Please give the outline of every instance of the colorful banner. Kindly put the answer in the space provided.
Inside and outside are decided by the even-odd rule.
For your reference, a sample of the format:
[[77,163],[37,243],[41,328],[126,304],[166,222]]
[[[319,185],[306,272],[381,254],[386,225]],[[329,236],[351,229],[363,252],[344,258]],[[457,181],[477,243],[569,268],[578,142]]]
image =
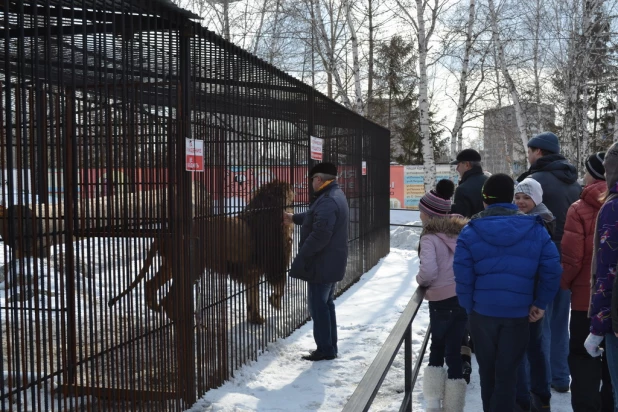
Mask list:
[[[406,209],[418,210],[418,203],[425,192],[424,181],[424,167],[420,165],[406,166],[392,165],[390,168],[390,175],[391,179],[390,188],[390,208],[395,209],[401,208]],[[436,181],[443,179],[449,179],[450,169],[450,165],[441,164],[436,166]],[[459,175],[452,179],[457,185]]]

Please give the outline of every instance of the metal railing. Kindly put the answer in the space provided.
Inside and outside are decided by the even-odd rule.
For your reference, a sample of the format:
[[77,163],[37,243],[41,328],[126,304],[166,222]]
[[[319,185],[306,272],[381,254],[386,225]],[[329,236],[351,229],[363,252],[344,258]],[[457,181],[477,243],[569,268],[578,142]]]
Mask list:
[[426,334],[418,354],[416,362],[412,368],[413,353],[412,348],[412,324],[425,296],[426,288],[418,287],[395,326],[356,389],[344,407],[342,412],[351,412],[368,411],[394,361],[403,342],[404,345],[404,360],[405,370],[404,397],[399,410],[412,412],[412,392],[420,369],[430,336],[430,327],[428,326]]

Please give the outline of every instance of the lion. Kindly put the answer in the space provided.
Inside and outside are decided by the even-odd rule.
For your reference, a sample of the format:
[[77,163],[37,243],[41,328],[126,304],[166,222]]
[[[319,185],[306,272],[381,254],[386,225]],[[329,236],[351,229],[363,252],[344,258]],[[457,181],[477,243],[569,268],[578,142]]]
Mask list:
[[[247,303],[248,323],[263,324],[265,319],[259,313],[259,282],[262,275],[274,289],[268,300],[271,306],[280,310],[286,282],[286,272],[292,253],[292,239],[293,227],[282,223],[283,210],[291,212],[294,195],[291,185],[286,182],[276,180],[260,186],[251,198],[245,210],[237,216],[221,216],[194,219],[191,234],[191,252],[194,270],[191,274],[190,280],[192,284],[198,281],[206,269],[223,276],[228,275],[232,279],[247,286]],[[177,320],[176,305],[182,298],[175,283],[173,270],[169,254],[174,252],[168,248],[173,244],[169,237],[163,236],[153,240],[143,266],[134,281],[123,291],[107,303],[110,307],[132,291],[146,276],[157,253],[161,258],[161,265],[153,277],[145,281],[144,292],[147,306],[154,311],[162,310],[170,320]],[[157,291],[171,279],[173,283],[159,304],[157,301]]]

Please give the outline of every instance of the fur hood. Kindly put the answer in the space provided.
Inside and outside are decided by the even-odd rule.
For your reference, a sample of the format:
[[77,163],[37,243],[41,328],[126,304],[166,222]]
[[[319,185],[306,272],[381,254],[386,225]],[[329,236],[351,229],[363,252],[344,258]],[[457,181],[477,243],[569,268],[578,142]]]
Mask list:
[[457,237],[465,225],[468,223],[469,219],[466,218],[459,215],[451,215],[444,217],[435,217],[430,219],[424,226],[421,235],[421,237],[426,234],[439,234],[441,233],[453,237]]

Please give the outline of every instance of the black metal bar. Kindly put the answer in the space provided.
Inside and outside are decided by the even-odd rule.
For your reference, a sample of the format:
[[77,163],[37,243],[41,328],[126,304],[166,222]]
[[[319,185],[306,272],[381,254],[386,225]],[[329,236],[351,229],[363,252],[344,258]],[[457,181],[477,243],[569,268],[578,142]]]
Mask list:
[[[159,30],[178,29],[179,27],[174,19],[140,15],[133,15],[129,17],[134,20],[139,19],[149,30],[153,30],[153,27],[157,22]],[[104,10],[99,10],[93,11],[84,9],[79,13],[84,19],[90,21],[107,22],[111,23],[120,21],[120,14],[116,12],[112,12]],[[29,15],[43,15],[47,14],[51,17],[61,18],[64,10],[66,14],[67,8],[50,6],[49,7],[33,5],[24,6],[24,14]],[[9,7],[9,11],[18,12],[14,7]],[[0,10],[4,9],[0,4]],[[132,24],[137,25],[137,21]]]
[[[0,30],[0,35],[9,37],[10,38],[24,38],[35,37],[40,38],[48,36],[61,36],[70,35],[77,31],[88,34],[106,32],[111,32],[113,24],[96,23],[92,24],[69,26],[56,26],[50,27],[49,33],[43,33],[39,32],[38,27],[27,29],[23,29],[19,28],[15,29],[6,29]],[[8,34],[4,34],[5,30]]]
[[62,385],[59,389],[62,394],[69,395],[77,394],[83,396],[92,396],[101,399],[107,399],[117,401],[127,400],[134,402],[155,402],[166,403],[166,401],[177,399],[178,394],[174,392],[170,392],[146,390],[111,388],[105,388],[82,385],[77,385],[73,386],[67,385]]
[[[69,365],[68,369],[67,382],[75,383],[77,371],[73,365],[77,365],[77,339],[75,279],[74,260],[75,256],[72,242],[68,241],[65,246],[67,253],[67,273],[66,285],[67,307],[68,311],[67,318],[69,320],[68,327],[68,346],[67,344],[68,357],[67,361]],[[64,131],[64,140],[63,149],[66,168],[64,186],[66,188],[76,188],[76,171],[74,155],[75,151],[75,120],[73,117],[73,110],[75,103],[75,94],[69,89],[66,94],[66,127]],[[74,208],[70,207],[66,211],[64,224],[67,231],[67,240],[72,237],[74,224],[77,217],[73,213]],[[65,204],[70,205],[75,205],[75,199],[73,190],[65,190]]]
[[411,412],[411,397],[413,388],[412,377],[412,328],[410,323],[407,329],[405,334],[404,347],[404,390],[405,396],[400,411]]
[[[151,13],[168,18],[175,19],[181,16],[184,18],[199,18],[199,16],[187,10],[181,8],[166,0],[134,0],[132,1],[123,1],[111,2],[112,6],[110,6],[109,2],[105,2],[104,7],[113,8],[118,4],[122,4],[125,12],[144,13]],[[28,7],[24,7],[23,14],[43,14],[33,4]],[[0,10],[16,12],[20,10],[15,8],[12,4],[0,6]],[[66,11],[67,7],[53,7],[54,15],[61,15],[62,11]],[[87,9],[77,8],[75,9],[84,13]]]
[[180,296],[183,298],[179,301],[181,317],[176,324],[178,336],[178,353],[180,392],[183,400],[189,405],[195,404],[196,398],[195,375],[195,350],[193,290],[193,274],[196,270],[191,264],[193,257],[190,253],[192,237],[193,225],[191,201],[192,197],[192,175],[185,170],[186,143],[184,138],[192,138],[190,125],[191,121],[191,50],[189,25],[179,32],[179,66],[182,95],[181,104],[178,109],[180,133],[176,136],[177,155],[176,159],[178,178],[177,187],[183,189],[183,197],[179,199],[178,217],[179,241],[189,241],[182,252],[184,255],[182,261],[184,267],[178,269],[182,275],[175,278],[179,281]]

